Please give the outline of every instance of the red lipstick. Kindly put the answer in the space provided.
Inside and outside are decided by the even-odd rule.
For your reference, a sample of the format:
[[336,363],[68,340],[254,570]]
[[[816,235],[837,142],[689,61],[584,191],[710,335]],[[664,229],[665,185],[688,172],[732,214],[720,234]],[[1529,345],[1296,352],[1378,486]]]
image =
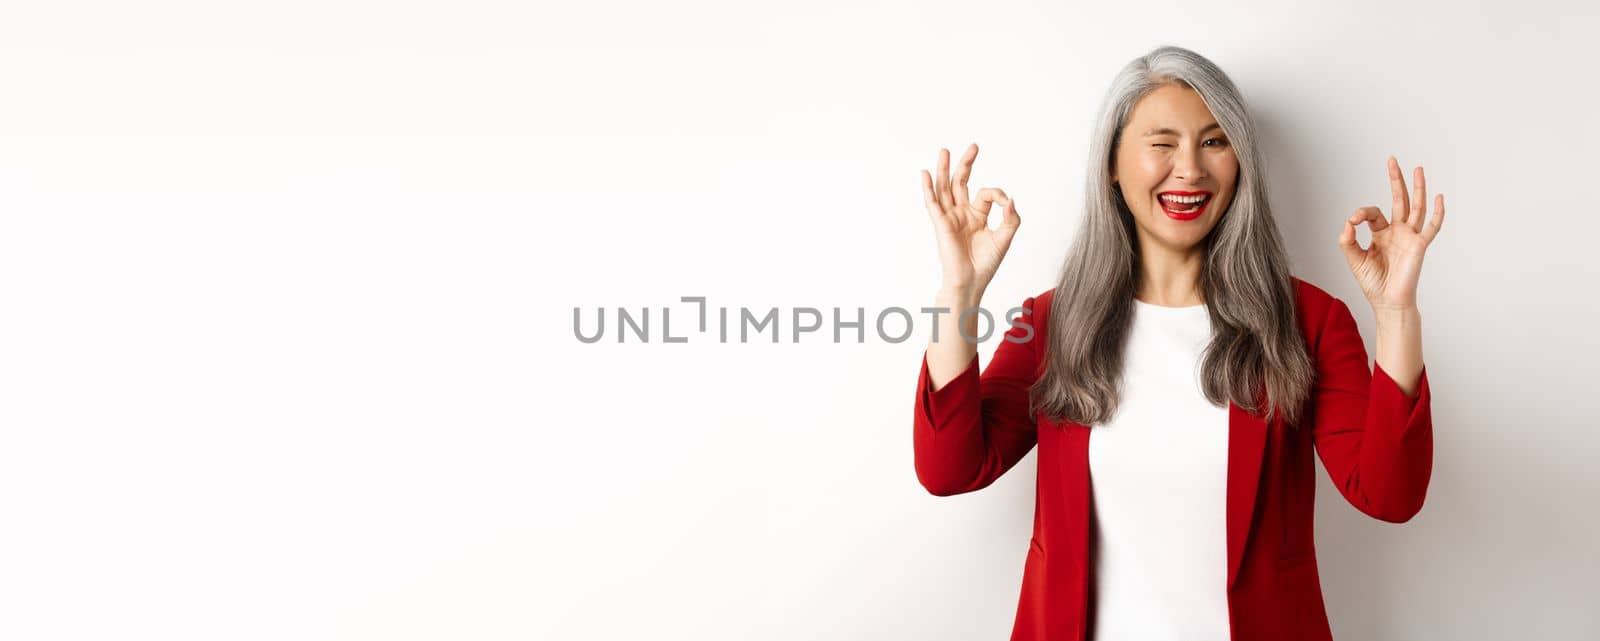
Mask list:
[[[1206,191],[1174,191],[1163,191],[1157,194],[1157,201],[1162,210],[1169,218],[1180,221],[1187,221],[1199,218],[1206,210],[1214,197],[1213,193]],[[1169,209],[1166,201],[1161,198],[1162,195],[1189,196],[1205,196],[1206,198],[1194,209],[1180,212]]]

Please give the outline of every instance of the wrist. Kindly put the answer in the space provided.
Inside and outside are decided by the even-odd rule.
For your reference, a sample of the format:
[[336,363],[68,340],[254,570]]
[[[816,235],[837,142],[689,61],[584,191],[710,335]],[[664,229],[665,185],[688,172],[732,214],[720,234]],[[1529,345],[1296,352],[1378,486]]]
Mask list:
[[960,308],[978,306],[984,294],[984,289],[967,286],[941,286],[935,296],[936,302],[942,305],[954,307],[959,314]]
[[1396,308],[1386,307],[1374,310],[1374,316],[1377,339],[1380,348],[1387,344],[1397,346],[1403,343],[1407,344],[1414,338],[1420,344],[1421,313],[1414,307],[1402,307]]
[[1417,311],[1417,306],[1415,301],[1404,303],[1382,303],[1369,300],[1369,303],[1375,312],[1398,312]]
[[1380,318],[1391,318],[1395,319],[1420,317],[1420,311],[1416,305],[1395,305],[1373,304],[1372,307],[1375,317]]

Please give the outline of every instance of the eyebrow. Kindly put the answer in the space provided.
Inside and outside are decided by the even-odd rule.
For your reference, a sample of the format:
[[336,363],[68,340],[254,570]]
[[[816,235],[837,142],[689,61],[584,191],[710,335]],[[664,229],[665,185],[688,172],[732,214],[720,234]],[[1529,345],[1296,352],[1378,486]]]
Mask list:
[[[1179,132],[1173,129],[1164,127],[1154,128],[1145,132],[1142,136],[1173,135],[1179,135]],[[1213,129],[1221,129],[1218,123],[1212,123],[1201,129],[1200,133],[1203,134]]]

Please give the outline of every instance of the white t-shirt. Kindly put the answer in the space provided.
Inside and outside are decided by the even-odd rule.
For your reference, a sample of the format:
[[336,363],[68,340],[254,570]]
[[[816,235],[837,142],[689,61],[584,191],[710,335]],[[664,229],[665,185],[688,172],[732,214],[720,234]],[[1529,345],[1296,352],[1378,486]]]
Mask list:
[[1228,406],[1215,407],[1205,399],[1200,384],[1200,358],[1211,337],[1207,306],[1166,307],[1135,300],[1135,319],[1126,345],[1123,387],[1118,411],[1110,422],[1092,427],[1089,438],[1092,497],[1098,541],[1095,629],[1096,641],[1211,641],[1230,638],[1227,602],[1226,502]]

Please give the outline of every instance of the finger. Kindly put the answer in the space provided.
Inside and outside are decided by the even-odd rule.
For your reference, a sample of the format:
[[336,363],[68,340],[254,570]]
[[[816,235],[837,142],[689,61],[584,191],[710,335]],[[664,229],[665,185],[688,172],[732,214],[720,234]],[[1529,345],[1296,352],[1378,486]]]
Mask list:
[[1338,239],[1338,243],[1352,270],[1358,267],[1364,260],[1366,251],[1358,244],[1356,233],[1356,222],[1352,219],[1346,219]]
[[951,192],[949,166],[949,151],[941,147],[938,162],[938,192],[940,203],[945,207],[946,211],[952,211],[956,205]]
[[1444,198],[1441,193],[1435,197],[1433,214],[1428,222],[1426,229],[1422,231],[1422,236],[1425,241],[1430,244],[1437,235],[1442,226],[1445,211]]
[[1001,221],[1000,228],[1002,235],[1009,239],[1010,235],[1015,233],[1021,222],[1020,216],[1016,209],[1014,200],[1008,199],[1005,204],[1004,214]]
[[1020,225],[1021,222],[1020,215],[1017,210],[1014,199],[1008,199],[1006,203],[1006,212],[1001,225],[1003,229],[1009,229],[1014,232]]
[[943,207],[940,203],[934,187],[932,176],[926,169],[921,170],[921,178],[925,202],[925,206],[930,216],[934,218],[941,218],[945,215],[945,211]]
[[1423,167],[1418,166],[1414,171],[1415,188],[1410,207],[1411,216],[1408,221],[1412,230],[1420,232],[1427,214],[1427,194]]
[[1010,200],[1007,194],[1002,190],[998,188],[983,188],[977,193],[977,198],[972,201],[971,206],[972,210],[983,220],[987,221],[987,216],[993,204],[997,202],[1004,204]]
[[967,185],[975,158],[978,152],[977,144],[972,143],[964,154],[957,170],[953,196],[954,202],[961,203],[968,202]]
[[1388,160],[1389,170],[1393,201],[1391,215],[1395,224],[1406,222],[1408,213],[1407,196],[1407,188],[1397,159],[1391,155]]
[[1388,227],[1390,222],[1385,219],[1380,209],[1374,206],[1368,206],[1357,209],[1348,220],[1353,226],[1358,226],[1363,222],[1367,222],[1373,233],[1382,231]]
[[1005,212],[1000,226],[994,233],[999,252],[1003,259],[1021,223],[1020,215],[1017,213],[1014,200],[1008,200],[1005,204]]

